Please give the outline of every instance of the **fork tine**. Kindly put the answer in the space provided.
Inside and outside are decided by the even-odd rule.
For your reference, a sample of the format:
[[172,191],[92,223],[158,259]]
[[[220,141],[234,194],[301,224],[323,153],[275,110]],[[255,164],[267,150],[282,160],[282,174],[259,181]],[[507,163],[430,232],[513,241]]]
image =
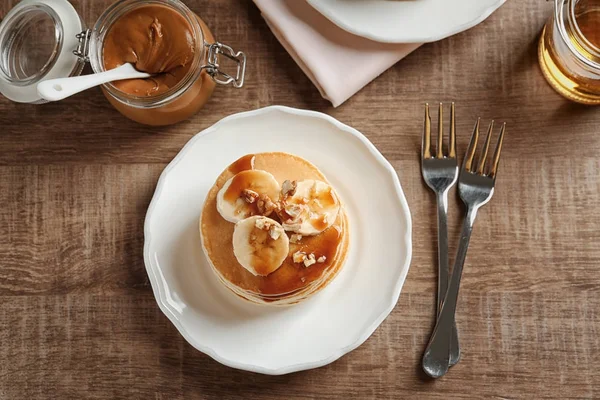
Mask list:
[[479,133],[480,119],[479,117],[475,125],[475,126],[464,161],[464,169],[469,172],[471,172],[471,168],[477,146],[477,144]]
[[429,113],[429,106],[427,102],[425,105],[425,115],[424,126],[423,145],[422,143],[423,151],[423,155],[422,155],[424,159],[431,158],[431,121]]
[[456,140],[455,133],[456,129],[455,120],[455,103],[453,102],[452,101],[451,106],[450,136],[449,139],[449,157],[451,158],[455,158],[456,156]]
[[503,123],[500,134],[498,140],[495,152],[494,152],[492,168],[490,174],[488,175],[492,178],[495,178],[497,172],[503,141],[505,131],[506,123]]
[[438,127],[438,131],[437,152],[437,158],[443,158],[443,104],[439,103]]
[[479,161],[477,170],[477,174],[482,175],[483,175],[489,149],[492,133],[493,132],[494,120],[492,120],[489,126],[488,131],[487,137],[482,151],[482,155]]

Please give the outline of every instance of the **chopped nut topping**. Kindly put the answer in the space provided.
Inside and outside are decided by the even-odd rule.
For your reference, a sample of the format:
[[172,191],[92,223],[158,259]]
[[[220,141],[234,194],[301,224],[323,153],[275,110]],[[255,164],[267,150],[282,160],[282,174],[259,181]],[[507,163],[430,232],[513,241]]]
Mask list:
[[319,263],[324,263],[326,261],[326,257],[324,256],[322,256],[318,258],[317,261]]
[[297,181],[293,181],[285,180],[282,185],[282,189],[281,192],[283,197],[292,196],[293,196],[296,190],[297,186]]
[[258,199],[257,203],[257,207],[260,214],[264,216],[268,216],[274,212],[278,207],[267,195],[261,194]]
[[301,241],[302,237],[302,235],[296,234],[292,234],[290,238],[290,242],[293,243],[299,243]]
[[259,195],[258,193],[252,190],[248,189],[244,189],[241,195],[244,200],[248,203],[252,204],[253,203],[258,199]]
[[288,220],[282,224],[284,229],[288,231],[298,231],[301,227],[301,222],[303,221],[298,221],[296,224],[295,222],[291,220]]
[[311,253],[304,259],[304,263],[305,267],[308,267],[316,263],[315,256],[313,253]]
[[305,277],[301,277],[301,282],[304,282],[302,283],[306,282],[306,278]]
[[312,253],[311,253],[307,255],[305,252],[297,251],[297,252],[293,254],[293,259],[294,263],[304,263],[304,267],[309,267],[317,262],[314,254]]
[[287,214],[294,219],[300,215],[304,209],[305,208],[301,205],[293,204],[287,204],[284,209]]
[[272,225],[270,221],[268,219],[264,218],[258,218],[255,222],[255,224],[256,228],[267,231],[271,229]]
[[293,262],[296,263],[300,263],[304,261],[307,257],[306,253],[304,252],[298,251],[294,253],[292,257],[293,257]]
[[272,240],[278,240],[282,233],[280,228],[275,225],[272,225],[269,230],[269,234]]

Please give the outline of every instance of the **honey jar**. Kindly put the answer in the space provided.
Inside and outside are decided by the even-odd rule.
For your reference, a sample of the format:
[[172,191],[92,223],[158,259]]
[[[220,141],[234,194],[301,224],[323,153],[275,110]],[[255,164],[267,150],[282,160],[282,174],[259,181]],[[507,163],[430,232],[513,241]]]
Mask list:
[[545,26],[539,42],[539,61],[543,74],[552,87],[563,96],[573,101],[589,105],[600,105],[600,0],[554,0],[554,13]]

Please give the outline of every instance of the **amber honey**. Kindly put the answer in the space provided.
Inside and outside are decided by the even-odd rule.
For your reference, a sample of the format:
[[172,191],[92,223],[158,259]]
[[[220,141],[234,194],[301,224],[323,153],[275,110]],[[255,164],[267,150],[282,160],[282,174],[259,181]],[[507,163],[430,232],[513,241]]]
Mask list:
[[539,59],[542,72],[552,87],[565,97],[573,101],[590,105],[600,105],[600,0],[555,0],[555,12],[544,28],[539,45]]

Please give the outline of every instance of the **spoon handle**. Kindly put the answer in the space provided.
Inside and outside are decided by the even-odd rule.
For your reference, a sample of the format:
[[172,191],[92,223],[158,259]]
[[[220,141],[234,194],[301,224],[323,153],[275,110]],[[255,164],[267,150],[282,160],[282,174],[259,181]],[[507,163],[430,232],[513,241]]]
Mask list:
[[109,82],[119,80],[139,78],[146,78],[152,75],[140,72],[134,69],[131,64],[125,64],[117,68],[104,72],[81,76],[52,79],[40,82],[37,86],[38,94],[44,99],[48,101],[57,101],[93,87]]

